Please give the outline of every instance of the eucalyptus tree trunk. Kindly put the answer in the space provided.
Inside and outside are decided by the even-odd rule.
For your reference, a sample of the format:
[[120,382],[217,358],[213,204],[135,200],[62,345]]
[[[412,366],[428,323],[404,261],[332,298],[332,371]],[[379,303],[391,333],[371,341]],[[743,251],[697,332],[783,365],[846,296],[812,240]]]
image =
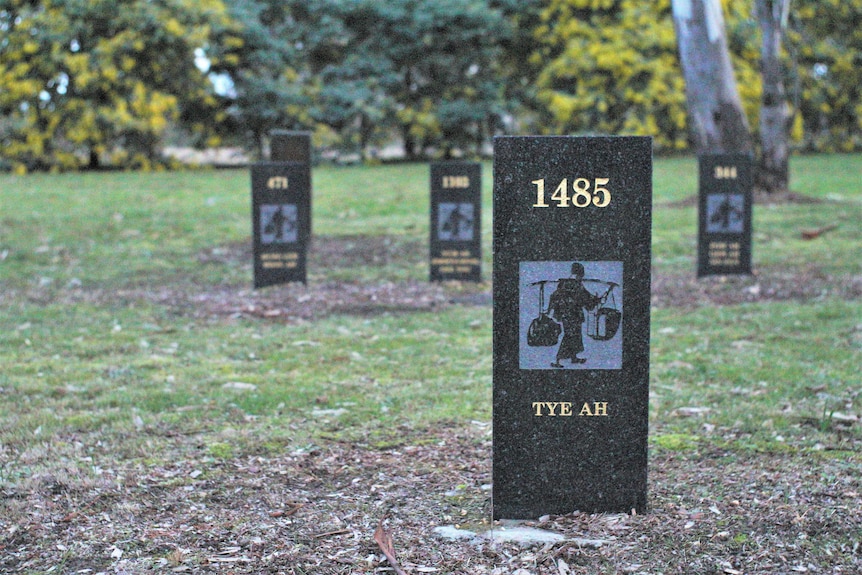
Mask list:
[[789,173],[788,161],[789,155],[789,131],[791,119],[787,101],[780,58],[780,52],[789,12],[790,0],[756,0],[756,13],[762,33],[761,60],[762,92],[760,115],[760,135],[761,151],[756,174],[756,186],[767,193],[779,193],[788,191]]
[[736,82],[730,58],[720,0],[672,0],[673,16],[677,37],[681,63],[686,86],[686,95],[691,134],[697,153],[748,153],[752,151],[752,137],[736,86]]

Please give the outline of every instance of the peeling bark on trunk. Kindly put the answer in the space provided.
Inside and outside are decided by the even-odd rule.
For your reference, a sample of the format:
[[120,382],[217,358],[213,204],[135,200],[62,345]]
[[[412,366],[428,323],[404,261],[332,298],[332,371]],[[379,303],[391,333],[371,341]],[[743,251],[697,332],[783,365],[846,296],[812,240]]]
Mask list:
[[761,147],[755,184],[757,188],[768,193],[782,193],[788,191],[789,173],[788,161],[789,155],[789,133],[791,117],[788,107],[780,58],[780,53],[790,0],[756,0],[756,11],[762,34],[761,61],[762,84],[763,88],[760,115],[760,141]]
[[686,85],[686,94],[691,132],[697,153],[750,153],[753,147],[751,134],[738,92],[728,49],[723,17],[719,0],[672,0],[674,22],[677,35],[681,63]]

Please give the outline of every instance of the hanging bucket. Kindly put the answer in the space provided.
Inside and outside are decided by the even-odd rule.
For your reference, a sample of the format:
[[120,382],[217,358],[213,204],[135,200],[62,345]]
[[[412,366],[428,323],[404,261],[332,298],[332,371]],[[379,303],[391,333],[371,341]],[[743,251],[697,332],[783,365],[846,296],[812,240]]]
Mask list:
[[544,347],[555,346],[558,342],[561,331],[561,326],[545,313],[542,313],[532,321],[527,332],[527,345],[533,347]]
[[607,307],[603,307],[596,310],[594,319],[595,323],[593,332],[588,334],[594,339],[600,341],[606,341],[612,339],[616,334],[620,326],[622,315],[620,311],[614,308]]

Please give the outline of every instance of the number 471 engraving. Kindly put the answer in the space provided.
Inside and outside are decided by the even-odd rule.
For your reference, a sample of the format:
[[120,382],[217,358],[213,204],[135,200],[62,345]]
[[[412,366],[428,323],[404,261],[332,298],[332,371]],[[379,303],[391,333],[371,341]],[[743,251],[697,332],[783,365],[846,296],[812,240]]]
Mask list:
[[[577,208],[584,208],[592,205],[601,208],[608,206],[611,200],[611,191],[605,187],[609,182],[609,178],[595,178],[593,184],[587,178],[577,178],[572,183],[572,194],[569,193],[568,178],[560,182],[551,196],[551,200],[556,202],[558,207],[564,208],[570,205]],[[537,200],[532,207],[550,207],[546,200],[545,191],[545,178],[530,182],[536,186]]]

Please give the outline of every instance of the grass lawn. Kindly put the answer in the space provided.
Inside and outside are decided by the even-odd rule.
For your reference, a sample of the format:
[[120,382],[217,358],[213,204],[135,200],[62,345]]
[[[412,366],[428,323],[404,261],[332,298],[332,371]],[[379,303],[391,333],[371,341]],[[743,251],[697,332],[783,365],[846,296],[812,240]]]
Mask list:
[[[489,528],[491,381],[491,284],[427,284],[428,166],[417,164],[352,167],[318,166],[313,172],[315,234],[307,284],[252,290],[248,170],[0,176],[0,568],[2,573],[377,573],[389,566],[372,536],[383,519],[407,573],[728,573],[862,573],[862,298],[861,155],[796,156],[791,163],[793,190],[819,202],[754,205],[753,277],[695,279],[696,211],[683,201],[697,193],[695,158],[656,159],[654,173],[653,297],[650,426],[650,513],[644,516],[578,514],[532,522],[570,537],[570,541],[539,546],[446,540],[435,536],[432,528],[453,523],[478,530]],[[491,164],[483,170],[484,276],[491,278]],[[812,241],[800,232],[833,224],[839,226]],[[595,546],[572,542],[586,536]]]

